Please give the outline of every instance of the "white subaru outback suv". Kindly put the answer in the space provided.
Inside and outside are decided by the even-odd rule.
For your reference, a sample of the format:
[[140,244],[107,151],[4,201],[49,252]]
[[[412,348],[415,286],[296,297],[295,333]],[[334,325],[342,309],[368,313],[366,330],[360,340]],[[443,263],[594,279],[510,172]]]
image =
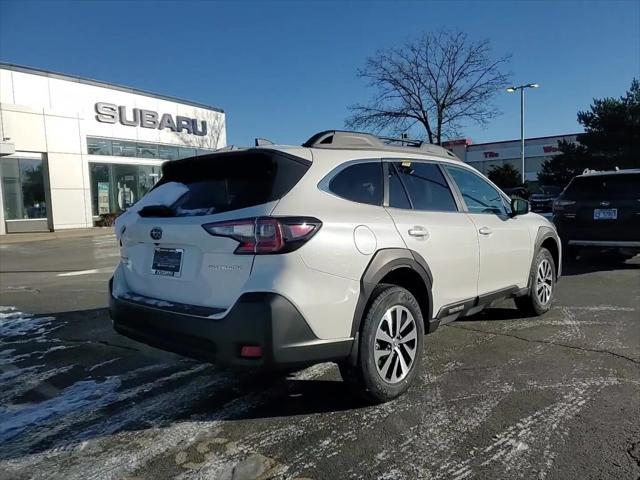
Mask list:
[[561,264],[561,244],[555,229],[544,217],[529,212],[525,200],[510,200],[494,184],[443,148],[432,145],[397,145],[369,134],[326,130],[313,136],[302,147],[270,145],[226,151],[164,163],[160,183],[116,226],[122,258],[110,282],[110,311],[115,329],[121,334],[159,348],[224,365],[272,369],[284,369],[329,361],[338,362],[343,378],[373,401],[387,401],[403,393],[415,378],[422,360],[424,336],[443,324],[478,312],[495,300],[512,297],[526,314],[541,314],[549,310]]

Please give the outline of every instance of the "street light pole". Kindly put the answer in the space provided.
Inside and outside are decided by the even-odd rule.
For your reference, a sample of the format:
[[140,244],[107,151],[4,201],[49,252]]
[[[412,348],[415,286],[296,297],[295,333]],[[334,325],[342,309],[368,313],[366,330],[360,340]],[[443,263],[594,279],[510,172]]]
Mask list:
[[524,126],[524,88],[538,88],[540,84],[531,84],[526,84],[518,86],[514,86],[507,88],[507,92],[512,93],[518,90],[520,91],[520,122],[521,144],[520,155],[521,153],[521,175],[523,186],[526,178],[525,175],[525,149]]
[[524,88],[521,88],[520,91],[520,123],[521,145],[521,163],[522,181],[523,187],[526,179],[525,176],[525,151],[524,128]]

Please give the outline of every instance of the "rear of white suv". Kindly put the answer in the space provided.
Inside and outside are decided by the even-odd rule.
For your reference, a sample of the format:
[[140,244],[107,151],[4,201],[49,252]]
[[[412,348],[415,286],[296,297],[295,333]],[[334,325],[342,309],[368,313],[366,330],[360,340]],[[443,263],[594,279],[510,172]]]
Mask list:
[[[312,284],[323,285],[331,282],[331,277],[308,269],[296,251],[321,230],[323,224],[315,217],[273,214],[277,203],[303,176],[312,164],[308,159],[276,150],[254,149],[221,153],[210,156],[187,159],[165,164],[162,179],[156,189],[172,183],[186,185],[188,191],[169,207],[165,205],[148,205],[140,210],[135,220],[127,224],[120,236],[122,261],[115,272],[112,283],[111,310],[116,330],[128,336],[165,349],[222,364],[259,367],[303,363],[345,357],[349,352],[352,342],[339,340],[328,342],[314,334],[295,304],[303,301],[311,310],[317,301],[331,303],[336,298],[324,298],[326,294],[308,291],[296,299],[287,298]],[[322,289],[339,294],[329,286]]]
[[364,134],[321,132],[302,147],[271,147],[229,151],[164,164],[162,181],[154,188],[157,198],[171,198],[171,202],[148,203],[119,228],[122,258],[111,282],[110,309],[116,331],[156,347],[225,365],[274,369],[336,360],[344,377],[369,398],[378,401],[390,400],[407,389],[419,370],[424,332],[433,332],[438,325],[478,311],[498,298],[515,297],[519,307],[537,315],[548,310],[560,268],[560,248],[555,229],[543,218],[513,204],[485,178],[439,147],[395,148]]

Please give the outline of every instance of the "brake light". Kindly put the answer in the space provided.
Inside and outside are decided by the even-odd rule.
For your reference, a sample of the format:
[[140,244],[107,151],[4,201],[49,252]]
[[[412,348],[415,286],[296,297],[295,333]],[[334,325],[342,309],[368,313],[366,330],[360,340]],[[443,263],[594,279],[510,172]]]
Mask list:
[[562,211],[567,207],[572,206],[576,204],[576,201],[566,200],[555,200],[553,203],[553,210],[554,212],[558,211]]
[[310,217],[255,217],[251,218],[211,223],[201,225],[211,235],[231,238],[239,242],[234,254],[266,254],[285,253],[296,250],[312,237],[319,229],[322,224],[318,219]]

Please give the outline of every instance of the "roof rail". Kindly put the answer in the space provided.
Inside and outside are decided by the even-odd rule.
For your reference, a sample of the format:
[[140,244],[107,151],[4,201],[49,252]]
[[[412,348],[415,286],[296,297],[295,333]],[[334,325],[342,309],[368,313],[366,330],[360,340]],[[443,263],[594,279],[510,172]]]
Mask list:
[[452,152],[440,146],[426,143],[421,140],[415,140],[402,138],[400,139],[388,137],[379,137],[372,134],[360,132],[333,130],[327,130],[315,134],[306,141],[302,146],[309,148],[346,149],[354,149],[377,150],[398,151],[410,153],[425,153],[453,159],[458,159]]
[[254,143],[256,147],[260,146],[264,146],[275,145],[275,143],[270,140],[263,138],[261,138],[257,137],[259,138],[255,138]]

